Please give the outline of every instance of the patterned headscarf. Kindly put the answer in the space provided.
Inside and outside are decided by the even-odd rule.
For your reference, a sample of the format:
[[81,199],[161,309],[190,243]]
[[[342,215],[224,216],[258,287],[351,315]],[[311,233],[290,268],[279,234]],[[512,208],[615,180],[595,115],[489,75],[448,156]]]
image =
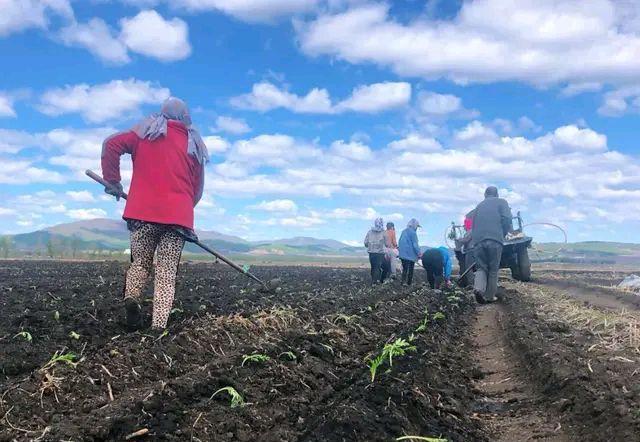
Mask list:
[[374,226],[372,230],[377,231],[383,231],[384,229],[384,225],[383,218],[379,217],[380,218],[376,218],[374,222]]
[[418,227],[421,227],[419,222],[417,219],[413,218],[408,222],[407,227],[409,228],[413,228],[411,229],[417,230]]
[[141,138],[145,138],[153,141],[161,136],[166,136],[167,132],[167,121],[170,120],[180,121],[185,125],[188,131],[188,154],[192,155],[197,158],[199,164],[206,164],[210,158],[205,144],[196,128],[193,127],[188,108],[185,102],[178,98],[174,97],[170,97],[163,103],[160,113],[155,113],[149,116],[138,123],[131,129]]

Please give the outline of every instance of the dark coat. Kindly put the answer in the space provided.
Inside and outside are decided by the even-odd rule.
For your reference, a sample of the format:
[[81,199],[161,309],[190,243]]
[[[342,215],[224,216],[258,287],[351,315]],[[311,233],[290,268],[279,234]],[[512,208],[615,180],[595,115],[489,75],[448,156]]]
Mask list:
[[495,197],[488,197],[477,206],[473,212],[472,244],[474,245],[488,239],[503,243],[505,235],[513,230],[511,210],[506,200]]

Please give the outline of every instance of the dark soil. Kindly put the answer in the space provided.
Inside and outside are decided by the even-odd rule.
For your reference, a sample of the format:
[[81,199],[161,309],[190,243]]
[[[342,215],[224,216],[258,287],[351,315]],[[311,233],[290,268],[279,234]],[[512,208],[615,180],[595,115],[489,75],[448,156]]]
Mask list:
[[[475,371],[466,337],[474,308],[465,295],[456,300],[417,285],[410,289],[394,285],[369,288],[367,271],[323,268],[255,268],[257,275],[266,279],[278,276],[284,281],[281,291],[266,296],[240,276],[219,265],[185,264],[180,268],[175,307],[167,335],[148,335],[144,332],[127,332],[122,323],[121,293],[125,264],[113,263],[2,262],[0,270],[0,441],[21,440],[122,440],[138,430],[149,430],[139,439],[223,441],[386,441],[405,435],[444,437],[452,441],[480,441],[488,439],[472,409],[475,399],[472,380]],[[380,352],[384,344],[400,337],[410,339],[417,350],[394,359],[392,369],[383,364],[373,383],[364,360]],[[212,396],[220,388],[232,386],[245,398],[246,406],[231,408],[227,392]],[[76,367],[61,362],[43,369],[55,352],[77,354]],[[256,352],[270,356],[268,362],[242,364],[244,355]],[[427,308],[430,319],[425,332],[415,332]],[[31,334],[32,342],[17,334],[23,330]],[[444,319],[432,318],[439,311]]]
[[513,347],[521,356],[529,376],[536,381],[540,391],[550,403],[549,410],[560,418],[568,434],[581,441],[640,441],[640,384],[637,379],[638,372],[635,352],[627,350],[603,350],[599,348],[600,338],[588,332],[572,328],[560,321],[539,316],[532,302],[516,290],[508,290],[505,312],[505,329]]

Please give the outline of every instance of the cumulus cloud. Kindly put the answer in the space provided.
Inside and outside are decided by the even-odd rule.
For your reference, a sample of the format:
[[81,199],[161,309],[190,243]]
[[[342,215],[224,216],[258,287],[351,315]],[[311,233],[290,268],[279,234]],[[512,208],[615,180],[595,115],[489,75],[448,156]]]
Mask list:
[[411,84],[404,82],[386,82],[367,85],[362,85],[355,88],[350,96],[335,106],[335,110],[339,112],[344,110],[358,112],[374,113],[389,109],[405,106],[409,101],[411,97]]
[[85,23],[75,23],[63,28],[59,32],[59,38],[65,45],[83,47],[87,49],[97,57],[108,62],[116,64],[124,64],[130,61],[126,45],[120,40],[103,20],[99,18],[94,18]]
[[224,132],[229,133],[235,135],[239,135],[244,134],[251,131],[251,129],[244,119],[239,118],[235,118],[227,116],[218,116],[216,119],[215,126],[212,130],[219,132]]
[[[408,210],[418,214],[445,214],[456,217],[472,207],[481,198],[484,189],[488,184],[510,183],[502,191],[517,208],[527,208],[528,216],[544,215],[551,206],[571,205],[571,201],[580,200],[587,218],[614,221],[634,219],[640,221],[640,216],[622,208],[640,199],[640,158],[622,154],[608,148],[606,136],[586,127],[566,125],[535,137],[515,136],[500,136],[485,123],[477,121],[460,130],[461,136],[442,146],[439,141],[413,134],[384,148],[373,149],[361,143],[338,140],[326,147],[280,135],[259,143],[260,137],[235,143],[225,157],[227,166],[241,165],[245,173],[238,176],[222,175],[216,169],[207,183],[209,193],[224,195],[232,192],[236,195],[252,196],[265,195],[288,199],[298,195],[307,198],[348,198],[356,204],[374,204],[379,210],[342,207],[301,215],[316,220],[339,219],[349,220],[368,219],[379,213],[390,219]],[[270,141],[275,141],[286,149],[289,160],[278,163],[271,162],[269,171],[254,169],[247,164],[268,154]],[[314,151],[313,168],[309,168],[309,159],[297,149],[307,153],[310,148]],[[312,221],[289,218],[292,225],[312,225]],[[259,144],[266,149],[236,149],[247,144]]]
[[147,104],[159,104],[170,96],[169,89],[156,86],[150,82],[133,79],[125,80],[114,80],[110,82],[96,85],[80,84],[67,86],[46,91],[41,97],[38,109],[43,113],[50,116],[56,116],[74,113],[79,113],[87,121],[93,123],[100,123],[110,120],[122,119],[140,113],[140,107]]
[[13,99],[7,94],[0,92],[0,117],[16,117],[16,113],[13,106]]
[[81,202],[94,202],[96,201],[94,196],[91,192],[84,190],[82,191],[67,191],[66,194],[72,201]]
[[74,22],[59,30],[57,36],[65,45],[70,46],[84,47],[100,59],[113,64],[124,64],[130,62],[129,50],[165,62],[177,61],[188,57],[191,53],[191,47],[189,41],[187,23],[178,18],[167,20],[154,10],[143,10],[133,17],[120,19],[120,33],[113,30],[102,18],[93,18],[85,23]]
[[418,95],[418,106],[419,110],[426,114],[439,115],[445,115],[454,113],[462,110],[462,99],[456,96],[449,94],[441,94],[433,92],[420,92]]
[[188,38],[188,27],[185,21],[178,18],[166,20],[154,10],[146,10],[139,13],[134,17],[122,19],[120,23],[122,29],[120,39],[125,45],[133,51],[166,62],[184,59],[192,53]]
[[332,56],[353,63],[371,63],[391,68],[395,73],[429,79],[447,78],[458,83],[508,81],[520,81],[536,85],[578,83],[625,82],[640,75],[640,38],[637,26],[628,26],[631,19],[628,14],[618,14],[621,2],[593,0],[586,9],[583,3],[570,0],[477,0],[463,3],[456,16],[449,20],[432,20],[423,16],[409,22],[402,22],[393,18],[388,4],[363,2],[339,11],[328,11],[297,27],[301,50],[308,54]]
[[95,208],[90,208],[86,209],[72,209],[67,211],[66,214],[69,218],[80,220],[89,220],[97,218],[106,217],[107,213],[103,209]]
[[270,212],[296,212],[298,209],[298,207],[294,201],[289,199],[277,199],[279,200],[265,201],[258,204],[251,206],[252,209],[265,211]]
[[253,85],[251,93],[246,94],[232,98],[231,103],[234,107],[264,112],[279,108],[283,108],[298,113],[334,114],[348,111],[374,113],[404,106],[411,100],[411,84],[403,82],[387,82],[356,86],[350,96],[334,105],[331,99],[329,92],[325,89],[314,88],[305,95],[297,95],[268,82],[261,82]]
[[0,184],[22,184],[45,183],[62,183],[66,180],[59,172],[36,165],[32,160],[26,159],[13,159],[0,157],[0,161],[2,164],[0,171]]
[[0,0],[0,10],[2,13],[0,16],[0,37],[31,28],[39,28],[43,29],[47,28],[52,17],[61,17],[67,20],[72,20],[74,16],[73,10],[69,0]]
[[405,138],[391,142],[388,146],[390,149],[398,151],[436,151],[442,148],[441,144],[435,139],[431,137],[425,137],[417,133],[413,133],[406,136]]
[[220,153],[224,152],[228,150],[230,146],[229,142],[223,138],[219,136],[206,136],[202,138],[207,148],[210,153]]

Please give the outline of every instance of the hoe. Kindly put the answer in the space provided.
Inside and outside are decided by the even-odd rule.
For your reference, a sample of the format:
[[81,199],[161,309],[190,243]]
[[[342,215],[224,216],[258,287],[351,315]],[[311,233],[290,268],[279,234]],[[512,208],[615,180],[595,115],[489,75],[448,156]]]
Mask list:
[[[280,281],[276,278],[266,282],[263,281],[245,269],[236,264],[225,256],[214,250],[198,240],[195,240],[187,238],[178,230],[176,230],[177,233],[184,237],[187,241],[192,242],[210,254],[227,264],[235,270],[253,280],[261,285],[261,290],[267,292],[274,292],[278,286]],[[91,170],[86,170],[86,175],[107,188],[112,188],[112,186]],[[123,192],[120,197],[126,200],[127,198],[127,194]]]

